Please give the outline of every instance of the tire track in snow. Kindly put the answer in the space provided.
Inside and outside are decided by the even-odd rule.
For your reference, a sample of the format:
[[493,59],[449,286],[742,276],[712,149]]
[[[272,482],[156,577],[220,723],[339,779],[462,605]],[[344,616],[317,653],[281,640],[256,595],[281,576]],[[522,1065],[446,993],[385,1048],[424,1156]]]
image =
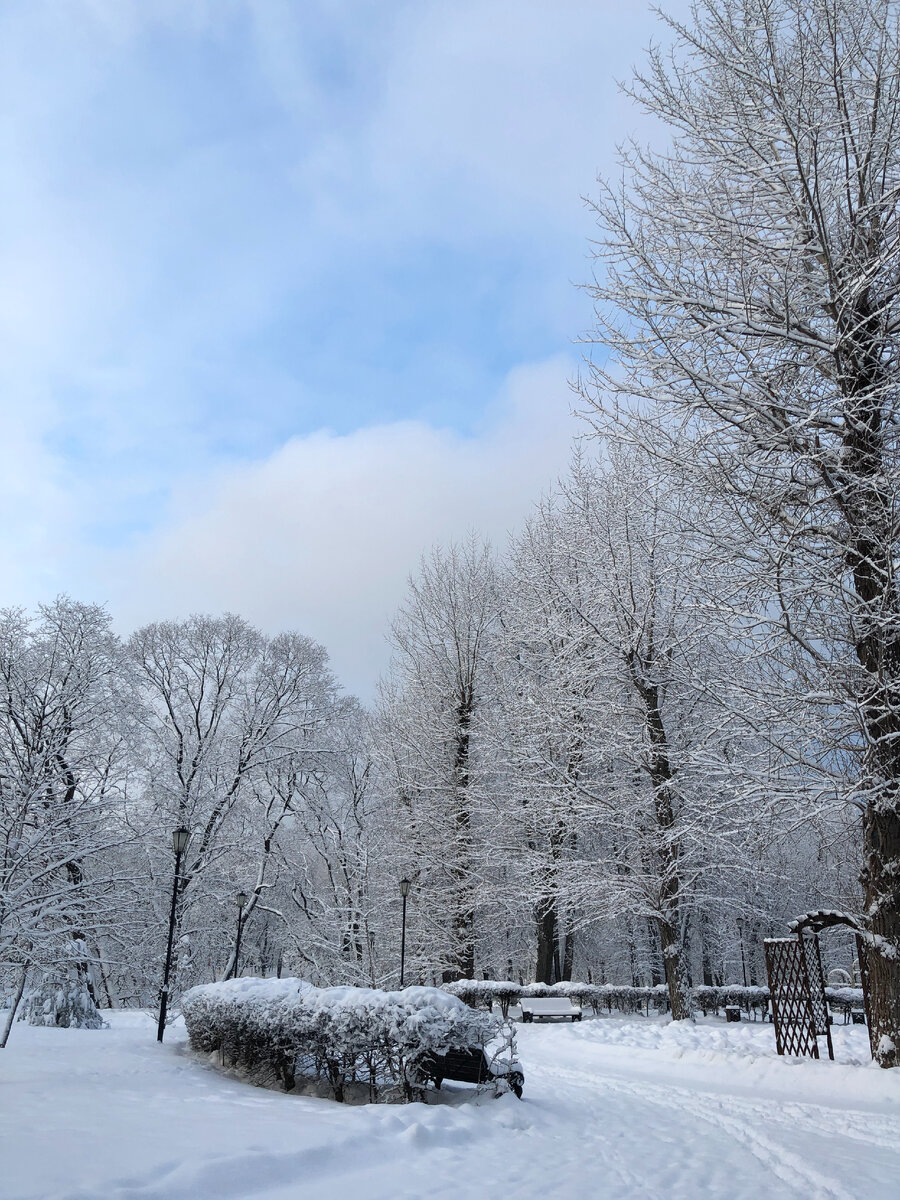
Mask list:
[[[551,1065],[528,1065],[528,1092],[534,1105],[551,1111],[551,1123],[535,1124],[535,1134],[551,1145],[550,1159],[554,1162],[556,1179],[565,1180],[567,1167],[580,1178],[603,1179],[604,1195],[636,1200],[658,1195],[693,1200],[702,1195],[728,1196],[733,1200],[754,1200],[760,1195],[773,1195],[749,1168],[759,1159],[744,1142],[731,1136],[730,1131],[720,1130],[719,1145],[697,1153],[696,1132],[681,1109],[662,1093],[649,1095],[619,1087],[602,1075]],[[631,1104],[604,1104],[611,1091],[636,1102]],[[808,1180],[804,1177],[797,1195],[810,1200]],[[548,1191],[547,1196],[570,1195],[569,1190]],[[610,1173],[616,1176],[621,1188],[610,1187]],[[648,1117],[648,1104],[659,1110]],[[553,1113],[561,1101],[566,1111]]]
[[[552,1077],[559,1077],[595,1093],[600,1088],[654,1104],[673,1114],[673,1104],[677,1104],[677,1111],[697,1118],[719,1129],[749,1151],[780,1180],[795,1189],[804,1200],[858,1200],[837,1181],[826,1177],[810,1166],[806,1160],[761,1134],[748,1122],[748,1118],[771,1119],[771,1112],[762,1106],[728,1097],[703,1100],[697,1092],[676,1085],[637,1083],[602,1074],[590,1075],[585,1072],[556,1066],[541,1068],[542,1072]],[[723,1110],[726,1103],[734,1110],[731,1114]],[[876,1146],[888,1148],[887,1144],[877,1140]],[[833,1135],[835,1131],[833,1126],[827,1131]]]
[[[797,1129],[827,1137],[833,1137],[835,1133],[835,1122],[838,1115],[840,1119],[839,1135],[854,1141],[878,1149],[895,1152],[900,1140],[900,1128],[897,1121],[874,1114],[860,1115],[843,1110],[839,1112],[825,1107],[793,1101],[781,1104],[780,1112],[793,1123]],[[735,1106],[756,1107],[745,1101],[735,1101]],[[880,1129],[881,1135],[875,1131],[876,1126]],[[820,1119],[816,1120],[816,1114],[821,1114]],[[760,1109],[763,1114],[768,1110]]]

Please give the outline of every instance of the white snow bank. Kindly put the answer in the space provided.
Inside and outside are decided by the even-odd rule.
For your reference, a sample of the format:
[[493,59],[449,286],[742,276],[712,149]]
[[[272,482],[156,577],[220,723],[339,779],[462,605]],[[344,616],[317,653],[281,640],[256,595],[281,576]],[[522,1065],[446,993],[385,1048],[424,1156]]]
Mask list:
[[474,1200],[488,1195],[543,1200],[602,1196],[604,1200],[862,1200],[894,1198],[900,1170],[900,1072],[850,1064],[867,1057],[865,1028],[836,1028],[842,1064],[778,1059],[771,1026],[710,1020],[694,1025],[647,1018],[587,1020],[580,1025],[528,1025],[520,1031],[520,1050],[529,1080],[523,1103],[510,1096],[480,1105],[444,1103],[354,1107],[245,1086],[185,1053],[185,1034],[177,1023],[158,1046],[152,1015],[114,1011],[107,1031],[19,1027],[0,1057],[0,1197],[4,1200],[343,1200],[359,1194],[369,1200]]

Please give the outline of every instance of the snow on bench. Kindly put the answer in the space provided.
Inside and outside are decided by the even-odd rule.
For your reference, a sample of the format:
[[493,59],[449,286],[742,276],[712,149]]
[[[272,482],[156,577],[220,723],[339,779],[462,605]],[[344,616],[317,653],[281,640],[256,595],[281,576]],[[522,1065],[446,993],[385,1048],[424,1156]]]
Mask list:
[[582,1017],[581,1009],[575,1006],[568,997],[552,997],[550,998],[523,998],[519,1001],[522,1013],[522,1021],[528,1023],[537,1020],[569,1019],[573,1021],[581,1021]]
[[450,1049],[444,1054],[429,1054],[421,1061],[420,1068],[425,1077],[432,1080],[439,1091],[445,1079],[482,1085],[488,1082],[494,1082],[498,1085],[495,1095],[499,1095],[508,1088],[521,1100],[524,1084],[524,1074],[518,1061],[506,1062],[498,1061],[496,1056],[490,1061],[482,1048],[463,1049]]

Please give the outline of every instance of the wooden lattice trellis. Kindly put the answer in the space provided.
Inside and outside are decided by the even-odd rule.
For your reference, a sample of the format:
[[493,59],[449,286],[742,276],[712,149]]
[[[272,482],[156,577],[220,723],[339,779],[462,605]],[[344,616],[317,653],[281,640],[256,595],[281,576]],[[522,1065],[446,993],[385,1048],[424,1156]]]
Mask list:
[[817,938],[813,937],[809,945],[801,935],[783,939],[767,939],[764,944],[778,1054],[819,1058],[818,1036],[826,1036],[829,1058],[833,1058],[829,1017],[825,997],[823,973]]
[[795,936],[782,939],[767,939],[764,943],[778,1053],[819,1058],[818,1037],[826,1037],[829,1057],[834,1058],[819,941],[819,932],[842,925],[855,931],[866,1018],[873,1055],[876,1031],[873,1026],[869,995],[868,946],[866,940],[866,925],[863,918],[829,909],[807,914],[790,924]]
[[811,938],[806,938],[801,934],[797,934],[806,963],[810,989],[810,1001],[813,1015],[814,1031],[816,1037],[825,1036],[827,1044],[829,1059],[834,1059],[831,1031],[831,1020],[825,994],[825,977],[822,964],[819,937],[814,933]]
[[783,939],[765,939],[764,946],[778,1054],[819,1057],[805,957],[801,941],[795,937]]

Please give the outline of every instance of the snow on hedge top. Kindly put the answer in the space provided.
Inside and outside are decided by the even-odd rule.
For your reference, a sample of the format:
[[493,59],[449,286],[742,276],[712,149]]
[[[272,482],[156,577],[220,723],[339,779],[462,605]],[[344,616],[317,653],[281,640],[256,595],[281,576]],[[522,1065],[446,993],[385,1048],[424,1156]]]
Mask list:
[[266,979],[245,977],[222,982],[196,986],[185,993],[182,1003],[189,1008],[199,1003],[271,1005],[298,1003],[305,1008],[335,1011],[342,1008],[374,1012],[400,1008],[410,1013],[424,1014],[430,1009],[450,1019],[467,1019],[471,1011],[461,1000],[438,987],[412,986],[399,991],[390,991],[351,986],[318,988],[298,978]]
[[229,1002],[245,1001],[278,1003],[304,993],[318,990],[304,981],[296,978],[266,979],[251,977],[241,977],[226,981],[195,986],[184,994],[184,1000],[213,999],[217,1002]]

